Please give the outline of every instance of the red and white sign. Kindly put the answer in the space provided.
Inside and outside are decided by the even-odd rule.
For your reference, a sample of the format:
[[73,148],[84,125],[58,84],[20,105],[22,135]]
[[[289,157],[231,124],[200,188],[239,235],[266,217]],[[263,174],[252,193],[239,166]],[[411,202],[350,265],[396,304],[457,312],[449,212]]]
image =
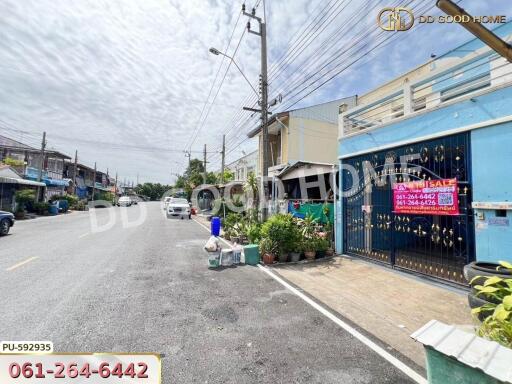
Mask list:
[[394,213],[406,214],[443,215],[459,215],[458,192],[456,177],[452,179],[443,179],[427,181],[426,180],[397,183],[393,186],[393,191]]

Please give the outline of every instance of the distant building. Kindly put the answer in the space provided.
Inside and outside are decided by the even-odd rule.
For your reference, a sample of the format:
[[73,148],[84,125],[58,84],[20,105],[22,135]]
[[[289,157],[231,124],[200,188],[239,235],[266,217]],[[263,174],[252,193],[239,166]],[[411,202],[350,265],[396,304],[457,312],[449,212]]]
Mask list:
[[70,159],[70,157],[60,152],[53,150],[46,150],[44,156],[44,161],[41,161],[41,153],[40,149],[35,148],[7,137],[0,135],[0,162],[11,164],[14,169],[25,179],[36,181],[39,179],[39,170],[42,163],[42,174],[41,181],[45,183],[47,187],[46,190],[47,198],[64,193],[65,188],[69,185],[70,180],[63,177],[65,161]]
[[258,149],[252,152],[243,156],[227,165],[226,168],[234,173],[234,180],[239,181],[246,181],[248,174],[253,173],[256,175],[258,174]]
[[[355,105],[357,97],[353,96],[316,105],[278,113],[269,118],[269,170],[269,176],[277,175],[283,169],[299,161],[306,162],[335,164],[337,160],[337,147],[338,121],[339,105],[344,104],[350,107]],[[258,175],[261,175],[263,166],[263,138],[260,126],[248,133],[248,137],[258,137]]]

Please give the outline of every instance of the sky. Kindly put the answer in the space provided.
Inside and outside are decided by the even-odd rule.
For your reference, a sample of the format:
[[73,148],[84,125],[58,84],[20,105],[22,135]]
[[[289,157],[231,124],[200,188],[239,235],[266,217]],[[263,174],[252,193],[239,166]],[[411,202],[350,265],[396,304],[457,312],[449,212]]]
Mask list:
[[[246,31],[247,17],[240,15],[241,2],[225,0],[4,0],[0,4],[0,134],[39,148],[45,130],[49,147],[73,156],[78,151],[79,162],[118,174],[121,180],[170,183],[184,170],[188,159],[184,151],[190,151],[192,158],[202,158],[205,143],[209,170],[219,170],[222,135],[226,135],[227,164],[257,147],[256,141],[247,139],[246,133],[256,126],[259,118],[241,110],[241,106],[256,106],[254,91],[230,60],[210,53],[209,48],[214,47],[232,57],[257,91],[260,69],[260,38]],[[415,14],[439,14],[431,0],[247,0],[247,10],[257,5],[256,16],[266,15],[270,99],[282,94],[282,102],[274,107],[274,112],[320,103],[356,94],[360,95],[429,60],[432,54],[440,55],[471,39],[472,35],[456,24],[416,25],[407,32],[384,32],[377,27],[376,18],[381,7],[404,4],[412,8]],[[505,0],[461,0],[460,5],[473,15],[506,15],[508,21],[512,15],[512,2]],[[251,29],[258,30],[258,21],[251,20]]]

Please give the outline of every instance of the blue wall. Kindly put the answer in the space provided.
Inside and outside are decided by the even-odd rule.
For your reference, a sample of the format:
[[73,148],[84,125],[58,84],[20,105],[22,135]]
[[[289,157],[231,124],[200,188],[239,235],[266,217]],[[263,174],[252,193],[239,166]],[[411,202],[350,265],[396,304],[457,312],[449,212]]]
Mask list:
[[450,129],[454,129],[482,122],[512,114],[512,88],[505,88],[497,91],[473,98],[474,102],[469,100],[458,103],[393,124],[355,136],[350,137],[340,140],[338,154],[343,156],[381,146],[388,145],[394,145],[401,141],[414,139],[433,134],[438,134]]
[[[512,202],[512,123],[508,123],[476,130],[471,132],[473,188],[473,202]],[[491,209],[475,209],[475,214],[484,213],[483,221],[475,217],[475,240],[477,261],[497,261],[501,260],[512,261],[512,210],[506,211],[506,217],[496,220],[496,211]]]

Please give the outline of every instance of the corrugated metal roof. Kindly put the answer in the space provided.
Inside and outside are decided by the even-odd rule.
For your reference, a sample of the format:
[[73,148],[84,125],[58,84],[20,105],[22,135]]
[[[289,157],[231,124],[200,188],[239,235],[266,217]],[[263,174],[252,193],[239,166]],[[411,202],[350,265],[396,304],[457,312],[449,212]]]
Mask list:
[[326,122],[333,124],[338,124],[339,109],[340,105],[344,104],[348,104],[349,108],[355,106],[355,96],[350,96],[352,97],[343,98],[320,104],[302,108],[290,111],[289,113],[291,117],[295,117]]
[[512,350],[492,341],[487,340],[457,328],[456,326],[444,324],[436,320],[432,320],[410,336],[415,340],[444,354],[455,358],[462,363],[474,368],[479,369],[495,379],[508,383],[512,383]]
[[7,137],[0,135],[0,147],[3,147],[16,149],[33,151],[37,151],[37,149]]

